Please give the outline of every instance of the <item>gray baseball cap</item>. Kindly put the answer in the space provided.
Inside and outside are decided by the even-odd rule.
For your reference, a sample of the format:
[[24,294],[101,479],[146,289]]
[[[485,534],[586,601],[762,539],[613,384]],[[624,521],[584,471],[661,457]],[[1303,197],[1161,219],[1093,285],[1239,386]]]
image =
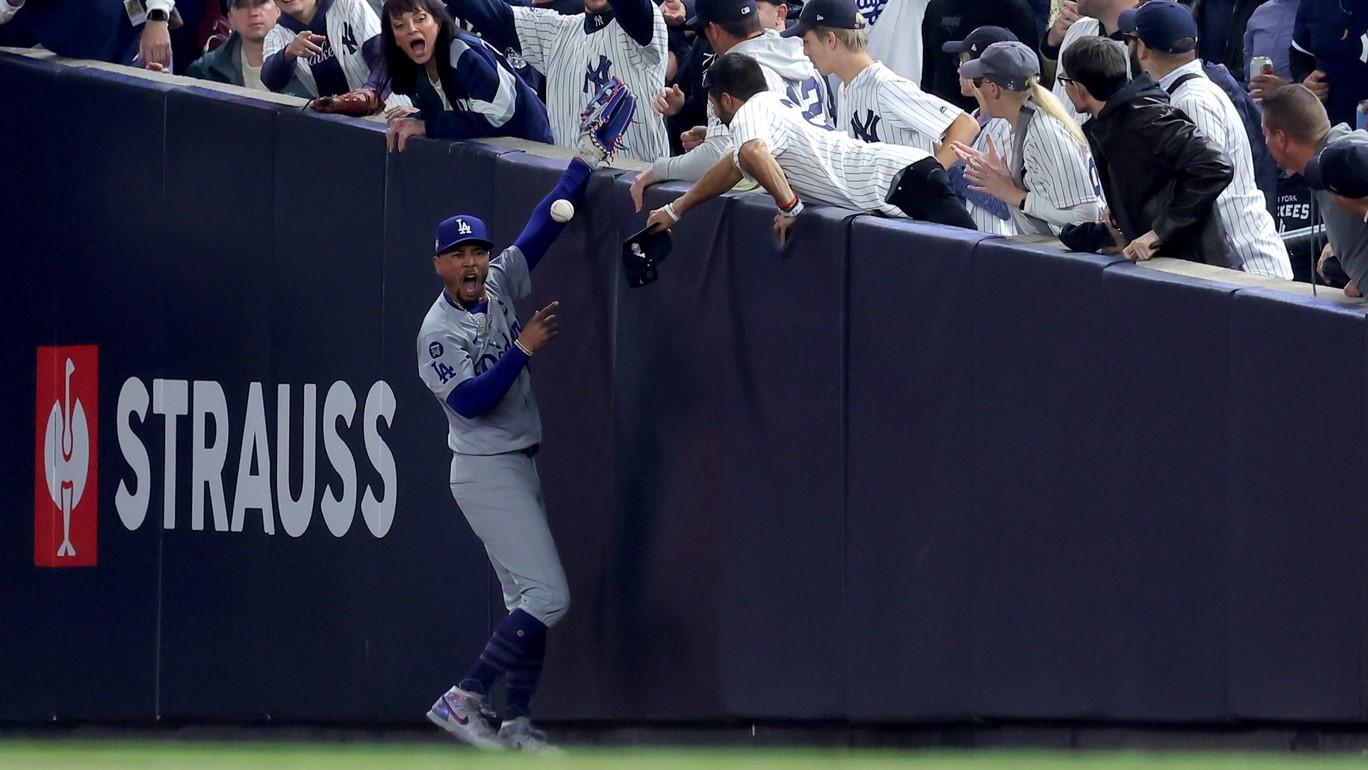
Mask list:
[[964,63],[960,69],[960,74],[967,79],[985,78],[1007,90],[1020,92],[1028,90],[1028,79],[1040,75],[1039,60],[1037,54],[1028,46],[1019,42],[998,42],[988,46],[978,58]]

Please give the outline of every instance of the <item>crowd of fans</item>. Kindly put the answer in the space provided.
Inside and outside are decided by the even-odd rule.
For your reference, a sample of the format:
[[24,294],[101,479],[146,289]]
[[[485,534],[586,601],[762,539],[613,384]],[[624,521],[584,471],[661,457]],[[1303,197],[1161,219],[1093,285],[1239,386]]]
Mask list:
[[415,136],[461,139],[507,135],[573,147],[581,108],[596,87],[617,76],[642,102],[622,153],[649,165],[630,188],[639,211],[649,186],[668,179],[691,182],[689,192],[650,212],[648,222],[668,228],[698,204],[748,179],[772,195],[778,209],[772,225],[782,242],[807,203],[817,202],[1007,235],[1053,235],[1075,250],[1115,253],[1137,260],[1170,255],[1279,278],[1315,279],[1295,267],[1283,235],[1323,221],[1328,242],[1313,267],[1320,279],[1358,297],[1368,273],[1368,0],[922,0],[563,0],[0,0],[0,45],[42,45],[62,55],[106,60],[310,98],[320,110],[385,115],[396,152]]

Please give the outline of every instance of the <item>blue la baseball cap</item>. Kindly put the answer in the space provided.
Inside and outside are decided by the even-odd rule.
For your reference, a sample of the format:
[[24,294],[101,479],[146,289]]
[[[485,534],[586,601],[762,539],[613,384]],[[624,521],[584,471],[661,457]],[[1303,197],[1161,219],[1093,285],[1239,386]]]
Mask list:
[[693,14],[685,21],[685,27],[690,30],[699,31],[709,22],[722,23],[738,22],[757,15],[758,11],[754,0],[695,0]]
[[1346,198],[1355,199],[1368,197],[1368,145],[1342,140],[1328,145],[1307,164],[1304,177],[1313,189],[1326,190]]
[[867,25],[854,0],[808,0],[804,5],[797,22],[779,34],[784,37],[797,37],[816,27],[855,30],[863,30]]
[[954,54],[968,53],[971,59],[977,59],[987,47],[995,43],[1004,42],[1019,42],[1019,37],[1009,30],[998,26],[984,26],[975,29],[962,40],[945,42],[942,46],[942,52]]
[[493,248],[493,242],[488,238],[486,226],[482,220],[471,215],[459,214],[441,222],[437,229],[434,254],[439,255],[452,250],[463,244],[471,242],[481,243],[487,248]]
[[1150,0],[1141,6],[1123,11],[1117,24],[1122,33],[1138,37],[1147,47],[1168,54],[1188,53],[1196,49],[1199,35],[1198,26],[1192,14],[1187,8],[1172,0]]

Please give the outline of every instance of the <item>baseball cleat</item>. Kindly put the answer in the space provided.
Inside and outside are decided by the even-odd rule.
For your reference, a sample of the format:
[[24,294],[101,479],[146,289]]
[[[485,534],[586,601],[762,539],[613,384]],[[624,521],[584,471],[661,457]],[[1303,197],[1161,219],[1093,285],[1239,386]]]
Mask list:
[[481,713],[482,697],[453,687],[437,700],[426,714],[428,720],[465,743],[483,750],[499,751],[505,749],[505,744],[500,741]]
[[559,755],[564,752],[550,744],[545,732],[533,727],[528,717],[518,717],[504,721],[498,732],[498,740],[509,749],[526,752]]

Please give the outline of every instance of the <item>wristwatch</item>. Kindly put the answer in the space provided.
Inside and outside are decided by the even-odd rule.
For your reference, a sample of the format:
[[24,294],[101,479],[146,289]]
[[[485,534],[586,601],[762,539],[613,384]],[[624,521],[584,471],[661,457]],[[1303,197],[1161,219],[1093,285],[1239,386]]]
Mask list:
[[152,22],[169,22],[169,15],[165,10],[159,9],[148,10],[147,17],[147,21]]

